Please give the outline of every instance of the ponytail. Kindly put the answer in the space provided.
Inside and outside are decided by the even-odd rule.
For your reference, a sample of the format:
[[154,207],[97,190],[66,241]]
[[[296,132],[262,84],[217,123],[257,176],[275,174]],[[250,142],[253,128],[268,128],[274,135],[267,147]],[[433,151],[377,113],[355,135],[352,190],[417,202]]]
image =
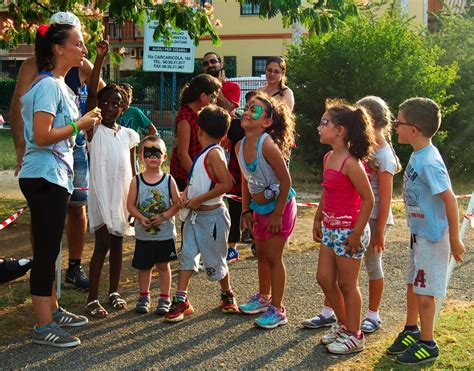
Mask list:
[[49,26],[41,26],[37,32],[35,42],[35,53],[38,72],[54,70],[55,66],[54,53],[53,48],[55,44],[63,46],[70,35],[70,30],[74,28],[74,26],[67,24],[53,24]]
[[[388,105],[383,99],[377,96],[367,96],[357,101],[356,106],[360,106],[365,108],[373,121],[373,127],[376,129],[382,129],[383,136],[389,145],[392,151],[396,161],[396,173],[399,173],[402,169],[401,163],[393,147],[391,138],[392,124],[392,114]],[[376,171],[378,170],[376,163],[371,159],[369,162],[369,166]]]
[[359,107],[357,108],[343,101],[337,100],[326,100],[326,109],[332,121],[335,125],[342,126],[346,128],[344,140],[348,143],[348,150],[351,155],[360,160],[365,160],[371,156],[376,142],[371,118],[364,107]]

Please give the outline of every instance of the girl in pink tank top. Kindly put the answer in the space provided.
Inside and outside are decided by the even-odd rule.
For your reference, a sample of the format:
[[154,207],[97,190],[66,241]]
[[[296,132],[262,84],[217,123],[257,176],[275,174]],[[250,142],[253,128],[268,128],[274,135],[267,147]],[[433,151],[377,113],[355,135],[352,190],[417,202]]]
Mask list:
[[357,108],[340,101],[326,101],[326,110],[318,127],[321,143],[332,145],[332,150],[324,158],[323,189],[321,200],[314,219],[313,232],[313,239],[320,244],[317,280],[337,317],[328,333],[321,340],[329,352],[337,354],[346,354],[364,350],[365,340],[360,330],[361,314],[361,297],[358,285],[358,279],[362,258],[370,240],[370,233],[367,225],[374,203],[374,197],[362,162],[371,154],[375,138],[370,118],[364,108]]

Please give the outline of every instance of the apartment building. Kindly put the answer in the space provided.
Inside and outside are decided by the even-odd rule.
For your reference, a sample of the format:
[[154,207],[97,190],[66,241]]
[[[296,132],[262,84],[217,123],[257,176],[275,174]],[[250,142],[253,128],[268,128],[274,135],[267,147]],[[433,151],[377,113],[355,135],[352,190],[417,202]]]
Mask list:
[[[281,56],[285,55],[288,44],[305,31],[298,24],[288,28],[282,26],[281,15],[270,19],[260,19],[258,15],[259,9],[257,5],[240,5],[239,1],[227,0],[208,0],[215,7],[214,15],[223,25],[218,31],[222,42],[219,47],[212,44],[209,38],[203,38],[196,50],[196,59],[202,58],[207,51],[215,51],[223,57],[226,65],[231,66],[236,76],[259,76],[264,74],[266,58],[270,56]],[[105,31],[110,37],[111,47],[117,51],[121,49],[125,52],[123,63],[119,66],[114,66],[107,62],[104,68],[106,75],[113,79],[126,74],[142,65],[143,61],[143,28],[130,21],[119,27],[110,17],[104,17]],[[33,45],[22,45],[15,49],[9,50],[0,50],[0,77],[8,75],[15,76],[23,60],[27,58],[33,54]],[[427,24],[429,12],[442,10],[442,0],[400,0],[404,12],[422,24]],[[0,24],[9,17],[5,6],[0,12]],[[456,7],[462,5],[466,0],[449,0],[446,2]]]

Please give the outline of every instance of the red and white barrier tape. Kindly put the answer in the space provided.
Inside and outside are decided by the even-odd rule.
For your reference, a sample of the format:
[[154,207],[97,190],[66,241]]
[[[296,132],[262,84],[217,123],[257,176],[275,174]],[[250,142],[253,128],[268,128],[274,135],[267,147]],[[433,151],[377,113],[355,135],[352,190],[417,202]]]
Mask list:
[[22,215],[27,207],[28,206],[25,206],[21,208],[8,218],[6,219],[1,223],[0,224],[0,231],[4,229],[9,225],[15,221],[18,217]]
[[90,189],[87,187],[74,187],[75,192],[76,190],[79,191],[87,191]]
[[[297,202],[296,205],[300,207],[318,207],[320,203],[314,202]],[[242,201],[242,197],[236,195],[230,194],[226,194],[225,197],[231,199],[235,201],[241,202]],[[467,199],[471,198],[471,194],[464,194],[460,195],[456,195],[457,200],[458,199]],[[403,199],[395,199],[391,201],[393,202],[391,203],[398,203],[403,202]]]

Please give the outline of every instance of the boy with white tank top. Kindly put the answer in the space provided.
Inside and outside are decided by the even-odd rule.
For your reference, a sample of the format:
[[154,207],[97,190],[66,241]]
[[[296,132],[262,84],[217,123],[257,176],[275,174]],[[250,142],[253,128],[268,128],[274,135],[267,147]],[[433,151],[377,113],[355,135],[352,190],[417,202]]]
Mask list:
[[235,313],[239,311],[230,283],[229,272],[226,261],[227,251],[227,241],[230,225],[230,217],[223,201],[224,194],[232,188],[232,178],[227,168],[227,164],[224,150],[219,144],[227,132],[230,124],[230,116],[224,109],[211,105],[203,109],[199,114],[198,120],[199,130],[199,141],[204,149],[194,160],[190,173],[188,184],[181,197],[181,217],[185,221],[182,238],[183,242],[180,258],[180,262],[177,291],[170,310],[165,317],[165,322],[178,322],[183,320],[185,315],[192,314],[194,310],[188,299],[188,288],[192,273],[198,271],[199,256],[201,255],[209,281],[219,281],[221,288],[221,310],[225,313]]

